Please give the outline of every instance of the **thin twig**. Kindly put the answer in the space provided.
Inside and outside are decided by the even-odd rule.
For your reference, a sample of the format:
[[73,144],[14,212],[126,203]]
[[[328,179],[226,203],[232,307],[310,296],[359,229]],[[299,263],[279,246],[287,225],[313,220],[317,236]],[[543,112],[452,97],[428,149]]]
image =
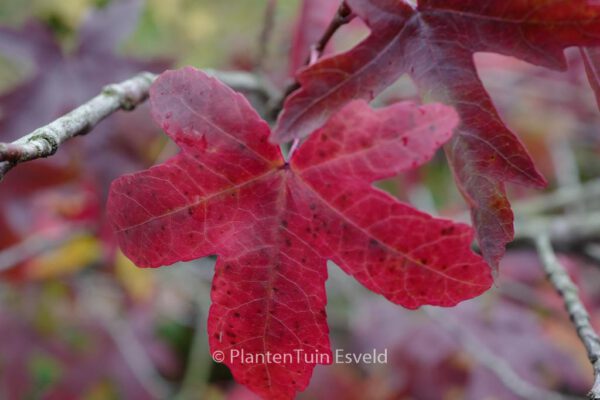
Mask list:
[[[186,370],[179,392],[173,397],[177,400],[183,400],[191,398],[194,395],[200,395],[204,393],[209,377],[212,361],[207,344],[208,340],[207,331],[207,320],[209,312],[210,300],[210,285],[205,279],[197,279],[195,289],[197,294],[194,299],[194,303],[196,310],[196,320],[194,334],[188,356]],[[191,276],[187,276],[188,281]]]
[[320,58],[330,40],[340,27],[350,22],[353,17],[352,12],[344,0],[340,6],[336,14],[330,23],[322,37],[311,47],[311,54],[307,63],[309,65],[315,62],[319,58]]
[[590,323],[590,317],[578,294],[578,290],[565,269],[559,261],[554,252],[549,236],[544,234],[536,237],[536,246],[544,268],[549,280],[563,299],[565,307],[576,329],[580,339],[585,347],[594,371],[594,383],[592,388],[588,394],[589,399],[597,400],[600,399],[600,338]]
[[127,316],[121,314],[122,300],[112,283],[108,281],[108,277],[91,276],[76,282],[82,311],[92,318],[100,323],[120,353],[123,360],[137,381],[149,394],[152,398],[159,399],[169,398],[172,391],[170,384],[165,380],[157,369],[155,364],[135,332],[133,327]]
[[[595,179],[584,183],[580,187],[576,186],[564,187],[559,188],[554,191],[543,194],[530,197],[512,202],[512,209],[517,219],[528,218],[532,215],[537,215],[552,212],[564,208],[568,208],[577,203],[591,206],[600,204],[600,179]],[[453,218],[456,220],[466,222],[470,221],[470,212],[464,212]]]
[[[306,65],[311,65],[317,62],[322,55],[328,43],[339,28],[348,23],[355,17],[352,11],[344,0],[340,6],[337,12],[328,26],[326,30],[319,40],[314,44],[311,47],[310,55],[306,61]],[[287,86],[279,100],[273,104],[269,111],[269,115],[275,118],[282,108],[286,98],[295,91],[300,88],[300,84],[296,79],[292,83]]]
[[160,375],[156,369],[153,362],[134,332],[128,321],[124,319],[104,318],[102,321],[111,338],[123,356],[124,361],[127,363],[130,369],[142,386],[156,398],[161,399],[167,398],[167,396],[171,391],[166,381]]
[[540,217],[527,219],[522,221],[517,220],[515,223],[515,240],[526,240],[537,237],[540,232],[544,232],[554,244],[564,244],[579,243],[584,240],[588,240],[596,238],[600,235],[600,212],[596,211],[585,214],[579,214],[559,216]]
[[483,366],[494,374],[504,385],[508,389],[520,398],[528,400],[558,400],[577,399],[574,397],[565,395],[544,389],[538,387],[521,378],[506,360],[496,355],[486,346],[480,341],[478,337],[462,327],[459,322],[454,319],[447,314],[443,315],[433,308],[425,307],[423,309],[428,315],[454,335],[466,352]]
[[69,226],[60,232],[56,238],[57,232],[51,237],[47,234],[35,234],[27,238],[11,247],[0,250],[0,272],[7,271],[36,256],[45,252],[58,248],[74,238],[90,232],[90,230],[83,227],[79,227]]
[[600,245],[593,243],[591,243],[586,245],[583,249],[584,255],[594,261],[598,264],[600,264]]
[[560,188],[553,192],[519,201],[513,203],[513,209],[516,214],[538,214],[564,207],[567,207],[578,202],[585,202],[593,199],[600,200],[600,179],[596,179],[582,184],[581,187],[574,186],[564,187]]
[[[54,154],[62,143],[76,136],[86,134],[101,121],[119,109],[126,110],[131,110],[148,98],[149,89],[156,76],[147,72],[143,72],[132,78],[123,82],[106,86],[101,93],[86,103],[54,121],[11,143],[0,143],[0,181],[7,172],[15,166],[20,163],[50,156]],[[216,77],[229,86],[237,90],[266,92],[267,97],[272,94],[264,88],[260,80],[253,74],[242,72],[226,72],[209,70],[204,72]]]
[[268,0],[267,3],[263,20],[263,25],[258,39],[259,43],[257,57],[254,70],[259,73],[263,70],[264,64],[268,56],[269,47],[273,33],[278,0]]
[[203,69],[203,72],[218,79],[226,85],[237,91],[250,92],[257,92],[267,97],[271,96],[273,95],[272,88],[264,86],[264,80],[257,76],[256,74],[243,71],[225,71],[210,69]]
[[[550,148],[550,153],[552,157],[556,179],[559,187],[563,188],[567,188],[577,193],[581,194],[582,186],[579,167],[577,163],[576,156],[572,147],[569,139],[563,136],[551,139]],[[568,214],[581,213],[585,213],[585,205],[580,195],[579,198],[569,205],[566,210]]]

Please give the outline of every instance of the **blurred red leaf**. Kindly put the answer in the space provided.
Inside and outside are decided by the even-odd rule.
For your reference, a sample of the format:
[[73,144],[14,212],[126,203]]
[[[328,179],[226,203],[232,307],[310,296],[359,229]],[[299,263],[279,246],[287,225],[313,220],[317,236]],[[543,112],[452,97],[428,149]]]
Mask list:
[[124,253],[140,266],[155,267],[214,254],[219,255],[212,291],[212,305],[208,322],[211,350],[224,352],[224,360],[237,380],[267,398],[290,398],[308,384],[314,365],[325,361],[295,359],[280,363],[265,361],[249,366],[233,352],[252,354],[295,354],[296,348],[309,355],[330,353],[325,307],[326,259],[330,259],[371,290],[404,307],[415,308],[425,304],[449,306],[478,295],[490,287],[492,279],[488,265],[469,249],[474,234],[468,226],[430,217],[371,187],[372,182],[428,162],[438,147],[449,138],[458,118],[450,108],[439,105],[419,106],[409,103],[397,104],[375,112],[363,102],[351,103],[337,114],[295,153],[288,164],[277,147],[268,143],[269,129],[241,95],[193,68],[164,73],[150,89],[154,118],[183,150],[178,156],[150,170],[122,177],[113,183],[107,207]]

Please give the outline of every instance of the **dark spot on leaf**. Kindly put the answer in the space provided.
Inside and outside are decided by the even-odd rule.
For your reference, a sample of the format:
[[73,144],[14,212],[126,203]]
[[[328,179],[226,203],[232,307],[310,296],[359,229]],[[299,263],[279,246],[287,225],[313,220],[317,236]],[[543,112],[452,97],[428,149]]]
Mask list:
[[446,236],[444,235],[449,235],[453,233],[454,231],[454,226],[449,226],[449,227],[441,229],[440,234]]

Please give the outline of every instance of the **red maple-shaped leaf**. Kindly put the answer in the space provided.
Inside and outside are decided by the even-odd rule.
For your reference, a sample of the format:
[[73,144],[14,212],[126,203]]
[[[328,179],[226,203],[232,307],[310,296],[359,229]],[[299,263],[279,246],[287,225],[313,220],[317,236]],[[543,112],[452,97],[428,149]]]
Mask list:
[[459,187],[470,206],[481,249],[487,261],[495,267],[504,252],[505,244],[513,238],[513,216],[504,189],[505,182],[542,186],[546,183],[536,169],[526,150],[519,140],[501,120],[478,76],[472,59],[475,52],[493,52],[513,56],[538,65],[565,70],[564,48],[575,45],[590,46],[600,44],[600,7],[584,0],[419,0],[416,8],[401,0],[346,0],[353,12],[368,24],[372,34],[349,52],[323,60],[299,73],[297,78],[302,87],[288,99],[273,136],[274,141],[279,142],[308,135],[348,101],[356,98],[371,99],[405,73],[410,74],[424,96],[454,106],[461,118],[461,126],[445,148]]
[[[478,295],[490,287],[492,280],[488,265],[469,249],[474,235],[469,226],[429,216],[372,187],[372,182],[418,166],[429,160],[439,146],[449,139],[458,119],[454,110],[442,105],[417,106],[408,102],[373,111],[364,101],[351,102],[310,137],[286,163],[278,147],[268,142],[270,130],[241,95],[193,68],[163,73],[150,90],[154,118],[181,148],[181,153],[167,162],[143,172],[122,177],[113,183],[107,207],[123,250],[138,266],[154,267],[216,254],[218,258],[211,294],[212,303],[208,324],[211,352],[221,351],[236,380],[268,399],[288,399],[307,386],[315,364],[331,362],[325,307],[326,260],[331,260],[371,290],[404,307],[415,308],[425,304],[449,306]],[[292,357],[281,360],[262,358],[269,354]],[[242,353],[256,358],[241,358]]]

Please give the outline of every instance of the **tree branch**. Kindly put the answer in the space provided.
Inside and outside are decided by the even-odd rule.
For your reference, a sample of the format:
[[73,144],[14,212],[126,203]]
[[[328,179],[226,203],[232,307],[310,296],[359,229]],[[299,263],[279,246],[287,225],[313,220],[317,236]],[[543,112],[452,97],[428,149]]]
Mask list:
[[590,323],[590,317],[578,294],[578,290],[566,271],[557,258],[552,247],[549,236],[543,235],[536,237],[536,246],[549,280],[556,289],[563,299],[567,311],[576,329],[580,339],[583,343],[585,347],[590,361],[593,367],[595,377],[593,386],[588,394],[588,398],[594,400],[600,399],[600,338]]
[[[130,111],[147,99],[150,86],[157,76],[147,72],[143,72],[132,78],[123,82],[106,86],[99,95],[56,120],[11,143],[0,143],[0,180],[17,164],[53,155],[57,151],[61,144],[73,137],[86,134],[101,121],[119,109]],[[229,86],[236,90],[261,92],[268,98],[273,95],[255,75],[243,72],[226,72],[207,70],[206,73],[216,77]]]
[[20,163],[53,155],[61,144],[74,137],[88,132],[103,119],[119,109],[131,110],[147,98],[149,88],[155,76],[149,73],[141,73],[135,77],[123,82],[106,86],[100,94],[81,106],[54,121],[11,143],[0,143],[0,179],[12,168]]

